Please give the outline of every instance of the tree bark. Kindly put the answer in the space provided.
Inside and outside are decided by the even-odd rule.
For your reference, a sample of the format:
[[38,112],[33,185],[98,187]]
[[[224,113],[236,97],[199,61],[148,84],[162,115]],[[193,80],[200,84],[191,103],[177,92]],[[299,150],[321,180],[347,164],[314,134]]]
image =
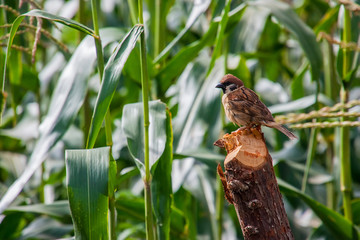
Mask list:
[[245,240],[274,239],[278,240],[283,239],[294,239],[293,235],[291,231],[274,172],[272,163],[272,159],[267,149],[263,135],[260,128],[253,128],[249,129],[240,129],[237,131],[226,135],[213,144],[227,150],[227,155],[224,163],[225,169],[225,175],[220,165],[218,167],[218,172],[223,184],[226,199],[235,207],[239,221]]

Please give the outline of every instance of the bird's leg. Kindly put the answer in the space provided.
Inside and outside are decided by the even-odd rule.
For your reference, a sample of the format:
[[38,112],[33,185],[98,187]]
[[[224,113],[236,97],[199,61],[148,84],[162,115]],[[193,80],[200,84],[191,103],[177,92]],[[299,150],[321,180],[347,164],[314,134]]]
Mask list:
[[250,129],[254,136],[258,139],[262,138],[261,124],[256,125],[255,123]]
[[261,126],[263,125],[259,124],[253,124],[250,128],[251,131],[258,130],[256,131],[261,132]]
[[239,134],[244,131],[249,131],[251,127],[252,126],[246,126],[248,125],[244,126],[243,126],[239,128],[235,131],[231,132],[234,133]]

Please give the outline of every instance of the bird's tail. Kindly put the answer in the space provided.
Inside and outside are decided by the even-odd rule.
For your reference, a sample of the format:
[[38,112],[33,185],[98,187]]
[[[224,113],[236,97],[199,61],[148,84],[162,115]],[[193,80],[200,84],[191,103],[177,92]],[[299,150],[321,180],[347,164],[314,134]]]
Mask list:
[[265,126],[278,129],[280,131],[292,140],[297,139],[297,137],[290,131],[284,126],[278,123],[274,122],[265,122],[264,124]]

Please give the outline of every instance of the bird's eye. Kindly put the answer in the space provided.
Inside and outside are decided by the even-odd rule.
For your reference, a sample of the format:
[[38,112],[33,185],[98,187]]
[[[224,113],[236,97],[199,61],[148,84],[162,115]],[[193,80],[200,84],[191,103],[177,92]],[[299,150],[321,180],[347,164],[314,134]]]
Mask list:
[[237,89],[237,86],[233,84],[229,86],[231,91],[233,91]]

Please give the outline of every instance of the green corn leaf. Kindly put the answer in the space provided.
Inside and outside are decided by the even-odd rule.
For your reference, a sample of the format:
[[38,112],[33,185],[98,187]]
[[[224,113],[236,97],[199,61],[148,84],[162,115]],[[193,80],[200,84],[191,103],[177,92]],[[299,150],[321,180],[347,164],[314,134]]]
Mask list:
[[228,20],[229,16],[228,18],[229,9],[230,11],[231,0],[227,0],[226,3],[226,4],[222,13],[222,18],[218,26],[214,49],[212,55],[208,70],[206,76],[208,76],[214,66],[216,60],[219,55],[222,45],[223,47],[223,42],[224,34]]
[[[269,109],[273,114],[275,114],[287,112],[294,112],[300,110],[305,109],[312,106],[316,103],[316,96],[314,95],[309,95],[293,101],[283,104],[278,104],[270,106]],[[319,94],[318,99],[319,102],[330,106],[334,103],[323,94]]]
[[2,121],[2,113],[4,110],[6,102],[7,97],[7,93],[4,91],[0,91],[0,125]]
[[[71,233],[73,229],[72,225],[70,224],[63,224],[59,221],[53,218],[52,218],[45,216],[41,216],[35,219],[23,229],[22,229],[20,237],[16,237],[14,238],[21,239],[59,239],[66,235]],[[1,238],[4,239],[15,239],[13,238]]]
[[143,26],[135,25],[119,44],[110,58],[105,68],[104,73],[103,80],[101,84],[100,90],[96,101],[95,108],[92,118],[89,133],[87,148],[91,148],[94,146],[96,138],[99,132],[106,113],[109,107],[117,86],[122,70],[127,59],[135,45],[138,38],[143,30]]
[[[181,154],[185,151],[190,151],[194,149],[199,149],[201,143],[196,140],[196,144],[190,142],[189,139],[204,137],[207,131],[209,131],[205,141],[208,146],[213,146],[213,144],[218,138],[218,133],[221,129],[215,130],[215,129],[221,126],[217,124],[219,121],[220,110],[219,91],[214,90],[214,88],[224,74],[224,58],[219,58],[216,62],[214,67],[208,77],[205,77],[206,71],[206,64],[209,61],[199,61],[189,65],[179,78],[176,86],[179,92],[178,97],[179,101],[178,106],[178,113],[174,121],[174,142],[175,152]],[[214,126],[211,130],[207,129],[210,125]],[[193,104],[188,104],[190,102]],[[194,137],[194,132],[196,133]]]
[[[42,10],[36,9],[34,9],[18,17],[19,19],[21,16],[25,16],[38,17],[54,21],[67,26],[85,33],[89,35],[95,36],[94,35],[94,31],[90,28],[84,25],[73,20],[69,19],[56,15],[50,13]],[[17,21],[16,19],[15,22]]]
[[167,109],[166,114],[166,142],[164,151],[162,155],[159,160],[153,175],[151,192],[152,190],[152,198],[158,231],[157,232],[159,240],[170,239],[170,220],[172,197],[172,187],[171,174],[172,170],[173,150],[173,135],[171,123],[171,118],[170,113]]
[[[144,217],[145,209],[144,198],[137,196],[133,196],[131,192],[125,191],[118,191],[116,199],[116,209],[118,210],[118,214],[134,222],[137,226],[144,223]],[[173,204],[171,207],[171,222],[170,227],[171,231],[170,235],[170,239],[176,239],[180,236],[185,236],[181,239],[190,239],[188,236],[188,226],[186,222],[186,214],[181,210],[176,208]],[[139,229],[136,231],[141,232]]]
[[[6,193],[1,199],[0,204],[0,213],[4,211],[17,196],[21,191],[34,172],[40,167],[50,149],[59,141],[73,121],[79,110],[82,105],[87,89],[87,81],[92,71],[96,60],[96,56],[93,38],[88,36],[80,44],[59,77],[57,85],[53,93],[50,104],[48,113],[40,126],[40,136],[32,153],[27,167],[20,177],[12,184]],[[105,30],[104,33],[107,36],[103,39],[104,46],[108,45],[109,43],[118,39],[121,32],[111,30],[112,34],[110,36]]]
[[255,6],[258,8],[264,8],[270,10],[271,14],[293,34],[297,39],[302,48],[310,63],[312,74],[312,79],[318,79],[320,76],[320,71],[322,68],[322,55],[314,33],[312,29],[307,26],[297,15],[291,8],[288,4],[277,1],[269,0],[265,1],[261,0],[259,1],[249,2],[249,6]]
[[67,200],[60,200],[62,201],[58,201],[48,204],[36,204],[30,205],[18,206],[10,207],[4,211],[4,214],[8,214],[14,212],[34,213],[50,215],[50,216],[61,217],[70,216],[70,211],[69,204]]
[[28,166],[20,177],[14,182],[0,202],[0,212],[4,211],[9,204],[15,199],[32,175],[45,159],[48,152],[63,135],[76,115],[82,104],[87,88],[87,79],[92,70],[92,66],[95,61],[95,51],[93,47],[93,40],[90,38],[86,38],[80,45],[59,78],[58,83],[52,97],[48,113],[40,127],[40,136],[29,160]]
[[108,229],[108,204],[109,200],[108,193],[109,175],[110,153],[110,147],[105,147],[103,148],[84,150],[67,150],[65,155],[67,174],[67,182],[69,202],[74,225],[75,237],[77,239],[108,239],[109,234]]
[[[207,32],[203,36],[200,40],[194,42],[188,46],[183,48],[169,61],[167,65],[162,68],[158,74],[161,80],[161,87],[166,90],[171,84],[171,81],[176,77],[180,75],[188,64],[190,62],[198,56],[200,51],[207,46],[214,43],[216,36],[216,32],[222,18],[215,18],[211,23]],[[236,8],[229,12],[227,25],[233,26],[241,17],[246,9],[246,5],[242,4]],[[226,32],[230,31],[232,29],[227,27]]]
[[165,91],[172,83],[172,79],[180,75],[188,64],[190,62],[197,57],[200,51],[207,45],[211,43],[215,40],[216,31],[218,24],[214,22],[212,22],[207,33],[199,40],[180,50],[178,54],[171,59],[165,67],[158,73],[162,83],[161,86]]
[[315,26],[314,31],[316,34],[316,35],[320,33],[321,31],[328,32],[329,32],[334,23],[336,23],[337,19],[338,19],[338,15],[340,7],[340,5],[338,5],[333,8],[329,8],[329,9],[325,15],[323,17],[319,23]]
[[195,4],[191,11],[189,18],[188,18],[185,26],[177,36],[170,42],[154,60],[154,63],[157,63],[161,61],[169,54],[171,50],[176,44],[189,30],[196,21],[201,14],[205,12],[208,8],[210,4],[211,1],[207,0],[199,3],[200,4]]
[[294,196],[299,198],[305,202],[316,214],[322,221],[327,228],[339,239],[349,239],[347,240],[356,239],[360,239],[360,233],[352,224],[352,223],[339,213],[328,208],[322,204],[316,201],[307,195],[280,179],[277,179],[281,191],[286,195]]
[[[122,127],[127,140],[129,150],[142,176],[145,177],[144,154],[144,139],[143,116],[143,107],[142,103],[126,104],[123,110],[123,116]],[[167,138],[166,128],[163,127],[167,125],[166,105],[159,101],[151,101],[149,104],[149,118],[150,122],[149,129],[149,147],[150,151],[149,155],[150,161],[150,168],[152,172],[155,170],[155,166],[165,149]]]
[[18,230],[21,225],[23,221],[23,215],[25,215],[21,212],[18,212],[14,213],[5,214],[0,225],[0,239],[15,239],[18,235]]
[[[1,83],[1,91],[4,92],[5,82],[6,72],[6,68],[7,62],[9,58],[10,53],[12,44],[18,28],[23,20],[26,16],[37,17],[39,17],[58,22],[69,27],[76,29],[90,35],[94,36],[94,34],[93,30],[73,20],[58,16],[52,14],[41,10],[36,9],[21,15],[17,17],[13,23],[11,28],[10,30],[10,34],[7,45],[7,48],[5,60],[3,72],[3,77]],[[2,116],[2,114],[3,108],[1,108],[0,116]]]
[[303,63],[301,67],[299,67],[295,74],[294,78],[291,84],[291,93],[292,99],[299,99],[305,96],[303,84],[303,79],[308,69],[309,64],[308,64],[307,60],[305,63]]
[[257,7],[256,5],[251,7],[247,7],[243,13],[240,20],[232,33],[229,38],[229,48],[236,52],[255,52],[259,44],[259,40],[260,40],[265,27],[267,18],[269,17],[270,11],[266,9]]

